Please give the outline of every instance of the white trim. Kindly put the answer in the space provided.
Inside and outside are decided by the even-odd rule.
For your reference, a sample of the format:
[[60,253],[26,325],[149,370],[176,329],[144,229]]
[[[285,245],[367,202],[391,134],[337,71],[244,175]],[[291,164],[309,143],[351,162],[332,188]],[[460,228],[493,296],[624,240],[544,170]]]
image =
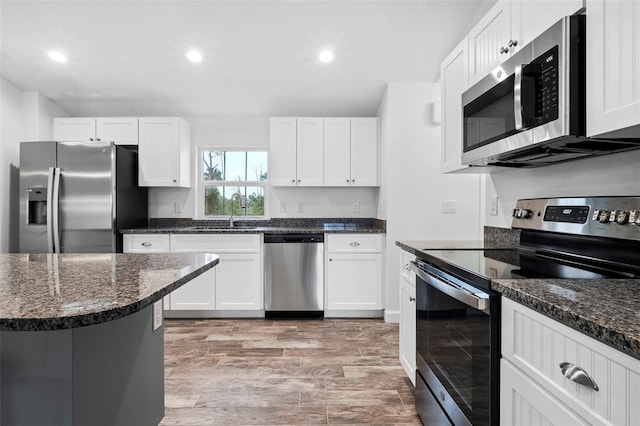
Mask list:
[[390,323],[399,323],[400,321],[400,312],[398,311],[385,310],[384,313],[384,318],[385,322]]

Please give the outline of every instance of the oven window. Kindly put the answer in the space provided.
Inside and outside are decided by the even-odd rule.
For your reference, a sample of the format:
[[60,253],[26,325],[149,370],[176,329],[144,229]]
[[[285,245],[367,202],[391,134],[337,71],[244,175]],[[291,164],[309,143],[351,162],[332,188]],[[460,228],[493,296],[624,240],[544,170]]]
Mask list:
[[491,323],[490,316],[483,312],[470,307],[428,285],[418,277],[417,284],[417,334],[416,344],[418,355],[422,357],[440,383],[473,425],[489,425],[491,420]]
[[514,75],[511,75],[488,91],[464,107],[464,136],[463,151],[466,152],[516,133],[514,113]]

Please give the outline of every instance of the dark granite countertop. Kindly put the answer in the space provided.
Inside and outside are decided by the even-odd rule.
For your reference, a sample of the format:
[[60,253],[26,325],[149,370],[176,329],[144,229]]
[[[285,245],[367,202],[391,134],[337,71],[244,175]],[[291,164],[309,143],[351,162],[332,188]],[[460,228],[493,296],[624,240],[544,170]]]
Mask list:
[[507,249],[513,248],[515,246],[501,242],[495,242],[479,240],[423,240],[421,241],[396,241],[396,245],[402,249],[420,257],[425,250],[474,250]]
[[640,359],[640,279],[499,279],[493,280],[490,286],[504,296],[605,343],[631,356]]
[[151,220],[150,226],[146,227],[120,230],[124,234],[176,233],[183,234],[206,234],[229,233],[386,233],[385,221],[376,219],[356,218],[308,218],[274,219],[262,221],[250,220],[238,220],[234,227],[230,228],[227,220],[223,221],[212,221],[185,219],[160,218]]
[[136,312],[152,304],[182,285],[216,265],[219,261],[218,256],[210,254],[110,254],[0,254],[0,330],[9,331],[55,330],[86,326],[118,319]]

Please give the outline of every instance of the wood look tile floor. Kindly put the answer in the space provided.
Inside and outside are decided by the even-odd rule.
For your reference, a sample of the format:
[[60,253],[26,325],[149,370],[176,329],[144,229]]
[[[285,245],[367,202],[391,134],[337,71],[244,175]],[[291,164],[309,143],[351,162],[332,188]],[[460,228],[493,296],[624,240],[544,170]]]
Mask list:
[[387,324],[382,320],[232,320],[228,319],[184,320],[165,320],[165,416],[160,425],[212,425],[225,424],[244,425],[345,424],[421,424],[414,407],[413,388],[398,360],[398,324]]

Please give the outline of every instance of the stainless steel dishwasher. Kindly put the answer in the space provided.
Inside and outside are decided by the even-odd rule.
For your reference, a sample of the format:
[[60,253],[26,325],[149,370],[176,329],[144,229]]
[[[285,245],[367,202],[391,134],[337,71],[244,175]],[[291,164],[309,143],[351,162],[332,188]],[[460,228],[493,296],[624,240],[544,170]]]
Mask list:
[[283,233],[281,234],[264,234],[265,312],[266,318],[323,318],[324,312],[324,234],[305,234]]

